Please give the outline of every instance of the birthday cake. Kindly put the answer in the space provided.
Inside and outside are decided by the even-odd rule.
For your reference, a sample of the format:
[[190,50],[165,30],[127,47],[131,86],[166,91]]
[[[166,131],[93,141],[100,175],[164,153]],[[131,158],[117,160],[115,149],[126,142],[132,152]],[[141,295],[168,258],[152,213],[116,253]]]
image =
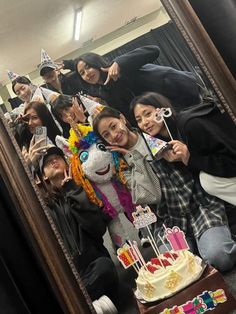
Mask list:
[[153,258],[139,269],[138,274],[138,278],[136,279],[137,289],[137,296],[143,299],[148,302],[150,302],[165,298],[171,296],[187,286],[199,278],[203,271],[201,260],[199,257],[195,256],[190,252],[186,250],[178,252],[170,251]]
[[203,263],[201,259],[191,253],[184,233],[177,225],[168,229],[164,224],[164,234],[162,237],[158,232],[158,236],[166,252],[161,254],[149,226],[157,221],[157,217],[148,206],[145,207],[137,206],[136,211],[132,213],[134,226],[138,229],[142,229],[146,228],[147,232],[147,237],[156,256],[150,259],[147,263],[140,252],[136,241],[129,241],[121,248],[117,249],[117,257],[125,268],[132,266],[137,273],[138,276],[136,280],[137,288],[136,293],[136,297],[147,302],[151,302],[166,298],[171,296],[183,289],[198,279],[199,279],[204,269]]

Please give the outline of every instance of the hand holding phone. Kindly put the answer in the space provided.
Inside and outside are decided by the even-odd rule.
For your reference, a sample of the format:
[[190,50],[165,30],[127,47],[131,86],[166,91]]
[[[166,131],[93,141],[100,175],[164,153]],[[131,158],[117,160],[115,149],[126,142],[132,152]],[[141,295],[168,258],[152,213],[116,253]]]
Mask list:
[[37,128],[36,126],[35,133],[35,142],[36,144],[39,140],[41,142],[40,146],[47,146],[47,128],[44,126],[38,126]]

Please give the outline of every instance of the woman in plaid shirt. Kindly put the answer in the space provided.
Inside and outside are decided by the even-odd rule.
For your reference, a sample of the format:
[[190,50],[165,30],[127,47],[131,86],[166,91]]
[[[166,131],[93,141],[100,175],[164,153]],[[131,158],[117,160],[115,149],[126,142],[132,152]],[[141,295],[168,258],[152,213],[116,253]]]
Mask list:
[[[232,120],[226,112],[221,113],[213,99],[207,99],[201,105],[189,107],[176,114],[169,100],[159,94],[151,92],[147,92],[138,97],[133,100],[131,106],[136,113],[136,120],[140,128],[149,135],[163,139],[172,145],[173,149],[164,153],[163,157],[170,162],[182,161],[195,176],[199,176],[201,185],[206,192],[219,198],[235,206],[236,203],[236,127]],[[158,113],[166,111],[164,108],[171,108],[173,114],[165,120],[170,131],[174,139],[171,139],[165,126],[164,123],[158,123],[152,118]]]
[[171,163],[163,159],[153,161],[150,151],[141,135],[130,127],[125,117],[119,112],[111,108],[105,107],[95,118],[93,122],[94,131],[100,135],[109,145],[109,149],[118,151],[123,154],[125,159],[132,169],[133,166],[140,155],[146,156],[146,159],[150,161],[157,176],[160,182],[162,195],[156,211],[158,218],[157,223],[153,225],[153,232],[157,242],[159,238],[158,234],[163,235],[162,224],[164,223],[169,227],[177,226],[183,230],[187,236],[191,249],[197,248],[202,258],[220,270],[225,271],[231,269],[234,265],[236,261],[236,243],[232,240],[228,225],[223,202],[212,196],[207,194],[201,187],[199,183],[182,163]]

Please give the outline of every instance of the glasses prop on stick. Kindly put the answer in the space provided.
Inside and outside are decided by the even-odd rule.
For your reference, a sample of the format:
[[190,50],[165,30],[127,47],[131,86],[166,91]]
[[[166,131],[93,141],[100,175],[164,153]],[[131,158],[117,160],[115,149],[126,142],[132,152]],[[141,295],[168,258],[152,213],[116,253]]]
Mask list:
[[163,122],[166,128],[171,139],[172,141],[173,139],[173,137],[165,120],[165,118],[169,118],[172,114],[172,112],[171,108],[157,108],[156,112],[155,113],[154,120],[158,123],[159,123]]

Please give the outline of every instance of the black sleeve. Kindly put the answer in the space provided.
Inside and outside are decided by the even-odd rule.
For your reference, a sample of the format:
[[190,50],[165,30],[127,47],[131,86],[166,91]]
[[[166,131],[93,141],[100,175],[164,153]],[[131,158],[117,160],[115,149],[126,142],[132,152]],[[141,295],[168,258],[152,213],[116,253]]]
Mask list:
[[200,95],[195,75],[193,73],[184,71],[173,70],[168,72],[167,73],[164,78],[163,85],[164,87],[163,94],[175,103],[184,105],[184,107],[190,106],[195,104],[199,104],[200,100]]
[[119,67],[120,65],[121,76],[127,72],[139,69],[140,67],[148,63],[152,63],[154,61],[159,57],[160,51],[159,47],[154,45],[148,45],[150,46],[145,46],[131,51],[114,59],[113,61],[118,63]]
[[66,192],[66,200],[69,204],[71,209],[75,214],[79,222],[80,226],[94,238],[102,237],[106,230],[106,226],[102,216],[101,209],[97,206],[89,201],[87,196],[84,190],[76,185],[74,181],[70,181],[65,184],[64,188]]
[[73,60],[63,60],[64,68],[64,69],[68,70],[67,69],[72,71],[76,71],[75,65],[75,61]]
[[199,123],[199,119],[191,119],[188,123],[186,127],[186,136],[188,141],[187,145],[190,152],[190,156],[188,165],[191,169],[199,171],[203,171],[212,175],[223,177],[233,177],[236,173],[236,158],[228,150],[225,144],[222,139],[218,138],[214,132],[214,130],[209,127],[204,123]]

